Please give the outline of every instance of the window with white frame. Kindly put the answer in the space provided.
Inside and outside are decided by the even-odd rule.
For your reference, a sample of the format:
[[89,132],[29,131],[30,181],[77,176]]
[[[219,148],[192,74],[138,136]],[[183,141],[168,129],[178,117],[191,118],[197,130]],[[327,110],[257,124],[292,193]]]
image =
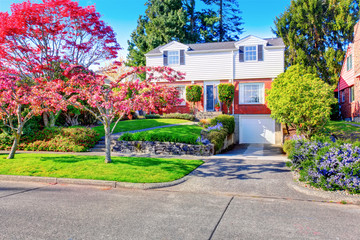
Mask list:
[[168,54],[168,64],[171,65],[179,65],[179,51],[169,51]]
[[178,105],[182,106],[185,106],[186,104],[186,90],[185,86],[181,85],[182,86],[176,86],[176,88],[179,92],[178,98],[182,100],[184,100]]
[[257,59],[257,47],[255,46],[245,46],[244,49],[245,57],[245,61],[256,61]]
[[347,64],[347,71],[351,70],[353,65],[352,60],[352,55],[349,55],[346,60]]
[[349,92],[350,90],[349,95],[349,101],[350,103],[354,101],[354,86],[352,86],[351,88],[350,86]]
[[265,93],[264,90],[264,83],[242,83],[240,84],[239,85],[239,104],[264,104]]

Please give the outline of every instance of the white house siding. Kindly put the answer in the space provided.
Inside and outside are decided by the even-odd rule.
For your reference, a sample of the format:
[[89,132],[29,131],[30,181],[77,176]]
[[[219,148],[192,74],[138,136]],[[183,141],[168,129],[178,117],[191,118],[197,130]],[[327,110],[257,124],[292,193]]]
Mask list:
[[158,55],[154,56],[156,55],[148,56],[146,58],[146,65],[150,67],[154,67],[163,66],[163,55],[161,54],[162,55]]
[[264,47],[264,61],[259,61],[239,62],[239,53],[237,50],[234,56],[235,68],[235,79],[248,79],[271,78],[276,78],[279,74],[284,72],[284,50],[282,49],[270,48]]
[[[232,79],[232,51],[227,51],[225,52],[217,52],[191,53],[185,52],[185,65],[178,65],[172,66],[170,65],[168,66],[178,71],[185,72],[186,74],[185,81],[208,80],[217,80]],[[163,66],[163,55],[157,55],[155,56],[147,56],[147,66]],[[168,48],[165,50],[169,50]]]

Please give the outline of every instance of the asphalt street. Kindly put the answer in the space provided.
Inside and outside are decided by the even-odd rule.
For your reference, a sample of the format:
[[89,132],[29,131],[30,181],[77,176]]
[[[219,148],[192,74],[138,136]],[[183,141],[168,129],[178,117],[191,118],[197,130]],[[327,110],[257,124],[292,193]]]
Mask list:
[[275,160],[262,160],[261,157],[252,159],[255,154],[242,155],[235,152],[236,156],[219,156],[208,159],[206,163],[191,174],[190,178],[185,182],[176,186],[151,190],[142,190],[86,186],[0,181],[0,239],[169,239],[340,239],[360,239],[360,206],[356,204],[342,204],[319,195],[308,195],[291,188],[292,176],[281,157]]

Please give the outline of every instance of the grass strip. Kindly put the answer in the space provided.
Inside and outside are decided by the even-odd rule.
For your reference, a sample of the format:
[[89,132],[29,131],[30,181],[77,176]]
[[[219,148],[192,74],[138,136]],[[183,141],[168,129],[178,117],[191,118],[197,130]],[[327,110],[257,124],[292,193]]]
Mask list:
[[46,177],[85,179],[102,180],[137,183],[153,183],[173,181],[183,177],[191,172],[204,162],[199,160],[168,159],[133,157],[112,157],[112,163],[108,164],[104,164],[104,157],[100,156],[69,155],[57,154],[37,154],[17,153],[15,159],[6,159],[6,155],[0,154],[0,174],[5,175],[37,176]]

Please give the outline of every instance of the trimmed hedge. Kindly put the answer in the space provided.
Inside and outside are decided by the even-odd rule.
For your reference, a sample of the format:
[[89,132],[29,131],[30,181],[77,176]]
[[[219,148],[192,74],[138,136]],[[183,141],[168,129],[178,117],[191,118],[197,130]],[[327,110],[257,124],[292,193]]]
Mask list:
[[174,119],[181,119],[193,121],[195,120],[195,116],[191,114],[187,114],[175,113],[171,113],[167,114],[163,114],[161,117],[161,118]]
[[157,119],[161,118],[168,119],[181,119],[193,121],[195,120],[195,116],[191,114],[173,113],[167,113],[169,114],[164,113],[163,115],[155,114],[149,114],[145,115],[145,118],[148,119]]
[[219,123],[222,123],[223,125],[224,130],[228,133],[226,134],[230,134],[234,133],[235,127],[235,121],[234,116],[232,116],[223,114],[211,119],[211,125],[214,126]]
[[199,145],[198,141],[197,143],[198,136],[192,136],[190,135],[185,137],[183,136],[178,136],[167,133],[158,133],[143,131],[145,132],[131,133],[126,133],[121,136],[120,136],[119,140],[122,141],[150,141],[169,142],[186,143],[190,144]]
[[211,143],[214,144],[215,150],[215,152],[219,152],[221,150],[224,145],[225,138],[226,138],[228,134],[226,130],[224,129],[220,129],[222,130],[213,130],[209,132],[207,136]]
[[[68,152],[83,152],[94,146],[99,139],[99,134],[95,131],[89,128],[80,127],[70,128],[63,128],[55,127],[53,128],[47,128],[40,131],[32,135],[24,136],[21,138],[20,143],[18,147],[19,150],[38,151],[45,151]],[[0,149],[5,150],[9,150],[11,147],[13,138],[10,136],[0,138]]]
[[145,119],[159,119],[160,117],[160,115],[158,114],[146,114],[145,117]]

